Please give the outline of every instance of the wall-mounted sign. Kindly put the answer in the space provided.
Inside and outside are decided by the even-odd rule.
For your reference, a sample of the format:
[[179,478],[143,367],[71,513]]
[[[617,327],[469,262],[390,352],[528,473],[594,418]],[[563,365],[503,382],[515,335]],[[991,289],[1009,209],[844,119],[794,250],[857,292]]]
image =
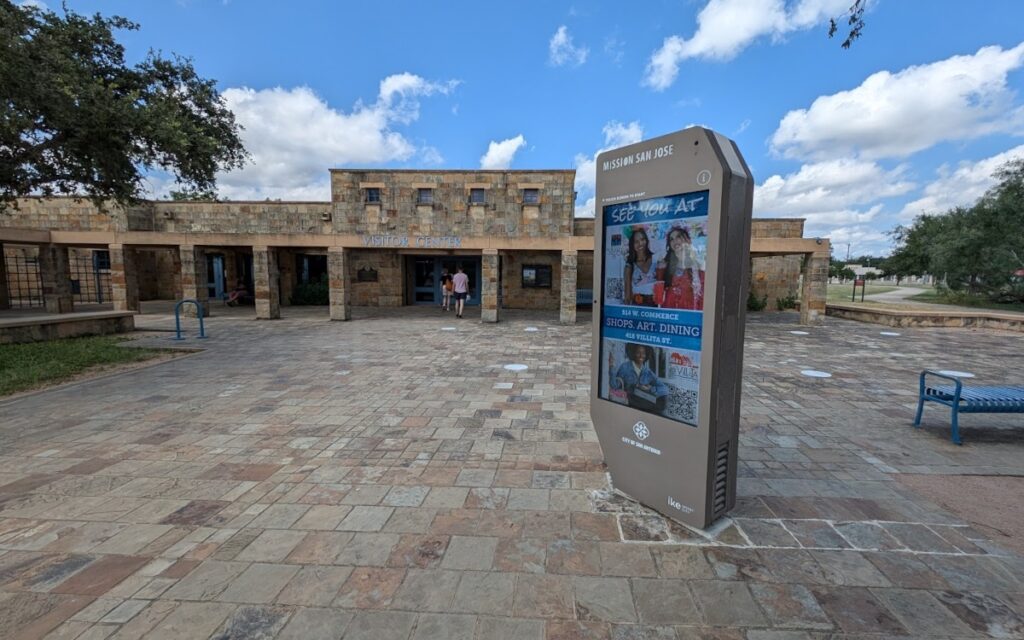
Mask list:
[[361,235],[361,239],[363,247],[426,248],[461,248],[461,237],[453,236],[410,236],[388,235]]
[[702,528],[727,511],[735,501],[736,458],[746,289],[749,276],[749,249],[753,180],[735,144],[723,136],[702,128],[694,128],[607,152],[597,158],[597,221],[594,282],[599,288],[600,311],[594,318],[591,414],[615,486],[644,504],[685,523]]
[[378,282],[378,270],[365,266],[364,266],[357,271],[357,282]]

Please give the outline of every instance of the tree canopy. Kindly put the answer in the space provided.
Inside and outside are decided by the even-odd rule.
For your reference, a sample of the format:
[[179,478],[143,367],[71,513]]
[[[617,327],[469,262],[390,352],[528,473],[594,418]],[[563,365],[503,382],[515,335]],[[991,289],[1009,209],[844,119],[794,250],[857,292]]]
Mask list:
[[1024,301],[1024,239],[1024,158],[1007,163],[995,173],[1000,182],[970,207],[955,207],[942,214],[918,216],[910,226],[899,226],[891,232],[896,248],[887,263],[887,271],[897,275],[935,275],[950,291],[985,296],[998,301]]
[[159,169],[169,172],[184,191],[213,193],[216,171],[242,167],[247,157],[240,138],[240,128],[212,81],[199,77],[190,60],[174,55],[170,60],[152,51],[136,66],[126,66],[123,46],[115,38],[114,30],[136,30],[139,26],[121,17],[82,16],[65,8],[63,15],[29,6],[17,6],[9,0],[0,0],[0,99],[5,104],[0,119],[0,210],[24,196],[63,194],[85,195],[99,204],[108,200],[128,205],[143,196],[145,171]]

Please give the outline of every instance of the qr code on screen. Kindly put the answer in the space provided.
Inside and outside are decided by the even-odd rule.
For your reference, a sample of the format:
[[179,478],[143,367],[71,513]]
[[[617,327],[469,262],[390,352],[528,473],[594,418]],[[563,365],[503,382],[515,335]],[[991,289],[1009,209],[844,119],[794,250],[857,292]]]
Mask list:
[[671,391],[669,395],[666,410],[666,414],[671,418],[692,424],[696,424],[697,418],[697,409],[698,403],[697,392],[694,390],[685,390],[674,387],[671,387]]

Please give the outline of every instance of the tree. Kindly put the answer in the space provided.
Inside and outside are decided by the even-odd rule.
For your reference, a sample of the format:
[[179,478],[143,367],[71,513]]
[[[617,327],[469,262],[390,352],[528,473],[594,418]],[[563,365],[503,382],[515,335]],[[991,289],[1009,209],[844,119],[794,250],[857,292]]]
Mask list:
[[[848,30],[847,35],[841,45],[845,49],[849,49],[855,40],[859,38],[865,25],[863,17],[866,7],[866,0],[854,0],[847,12],[845,19],[847,23]],[[828,34],[829,38],[834,37],[839,28],[835,18],[831,18]]]
[[121,17],[83,16],[64,8],[64,16],[30,6],[17,6],[9,0],[0,0],[0,84],[4,106],[0,119],[0,211],[20,197],[61,193],[86,195],[99,205],[108,200],[130,205],[144,194],[144,171],[155,169],[169,171],[184,189],[203,193],[214,190],[216,171],[241,167],[248,157],[239,138],[240,129],[212,81],[200,78],[190,60],[175,56],[169,60],[151,51],[143,61],[131,68],[125,65],[124,48],[115,40],[115,29],[136,30],[139,26]]
[[994,300],[1024,300],[1024,284],[1016,273],[1024,264],[1024,159],[1005,164],[994,175],[1001,181],[972,206],[954,208],[941,215],[921,215],[908,227],[898,227],[890,233],[897,246],[887,263],[888,271],[904,275],[931,273],[942,278],[943,286],[952,291],[972,295],[982,295]]
[[219,201],[219,197],[214,189],[203,191],[195,189],[190,189],[186,188],[181,190],[170,190],[168,194],[169,199],[173,201],[210,201],[215,202]]

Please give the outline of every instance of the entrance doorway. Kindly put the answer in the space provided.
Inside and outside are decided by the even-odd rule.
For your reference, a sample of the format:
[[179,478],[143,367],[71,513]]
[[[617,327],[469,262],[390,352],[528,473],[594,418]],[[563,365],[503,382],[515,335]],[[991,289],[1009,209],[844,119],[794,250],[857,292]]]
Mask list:
[[456,273],[457,267],[461,265],[469,280],[469,297],[466,302],[466,306],[475,306],[480,304],[481,261],[479,257],[469,256],[448,256],[436,257],[414,256],[409,258],[410,263],[408,271],[411,275],[408,302],[414,305],[440,305],[442,301],[441,286],[441,276],[446,269],[450,276]]

